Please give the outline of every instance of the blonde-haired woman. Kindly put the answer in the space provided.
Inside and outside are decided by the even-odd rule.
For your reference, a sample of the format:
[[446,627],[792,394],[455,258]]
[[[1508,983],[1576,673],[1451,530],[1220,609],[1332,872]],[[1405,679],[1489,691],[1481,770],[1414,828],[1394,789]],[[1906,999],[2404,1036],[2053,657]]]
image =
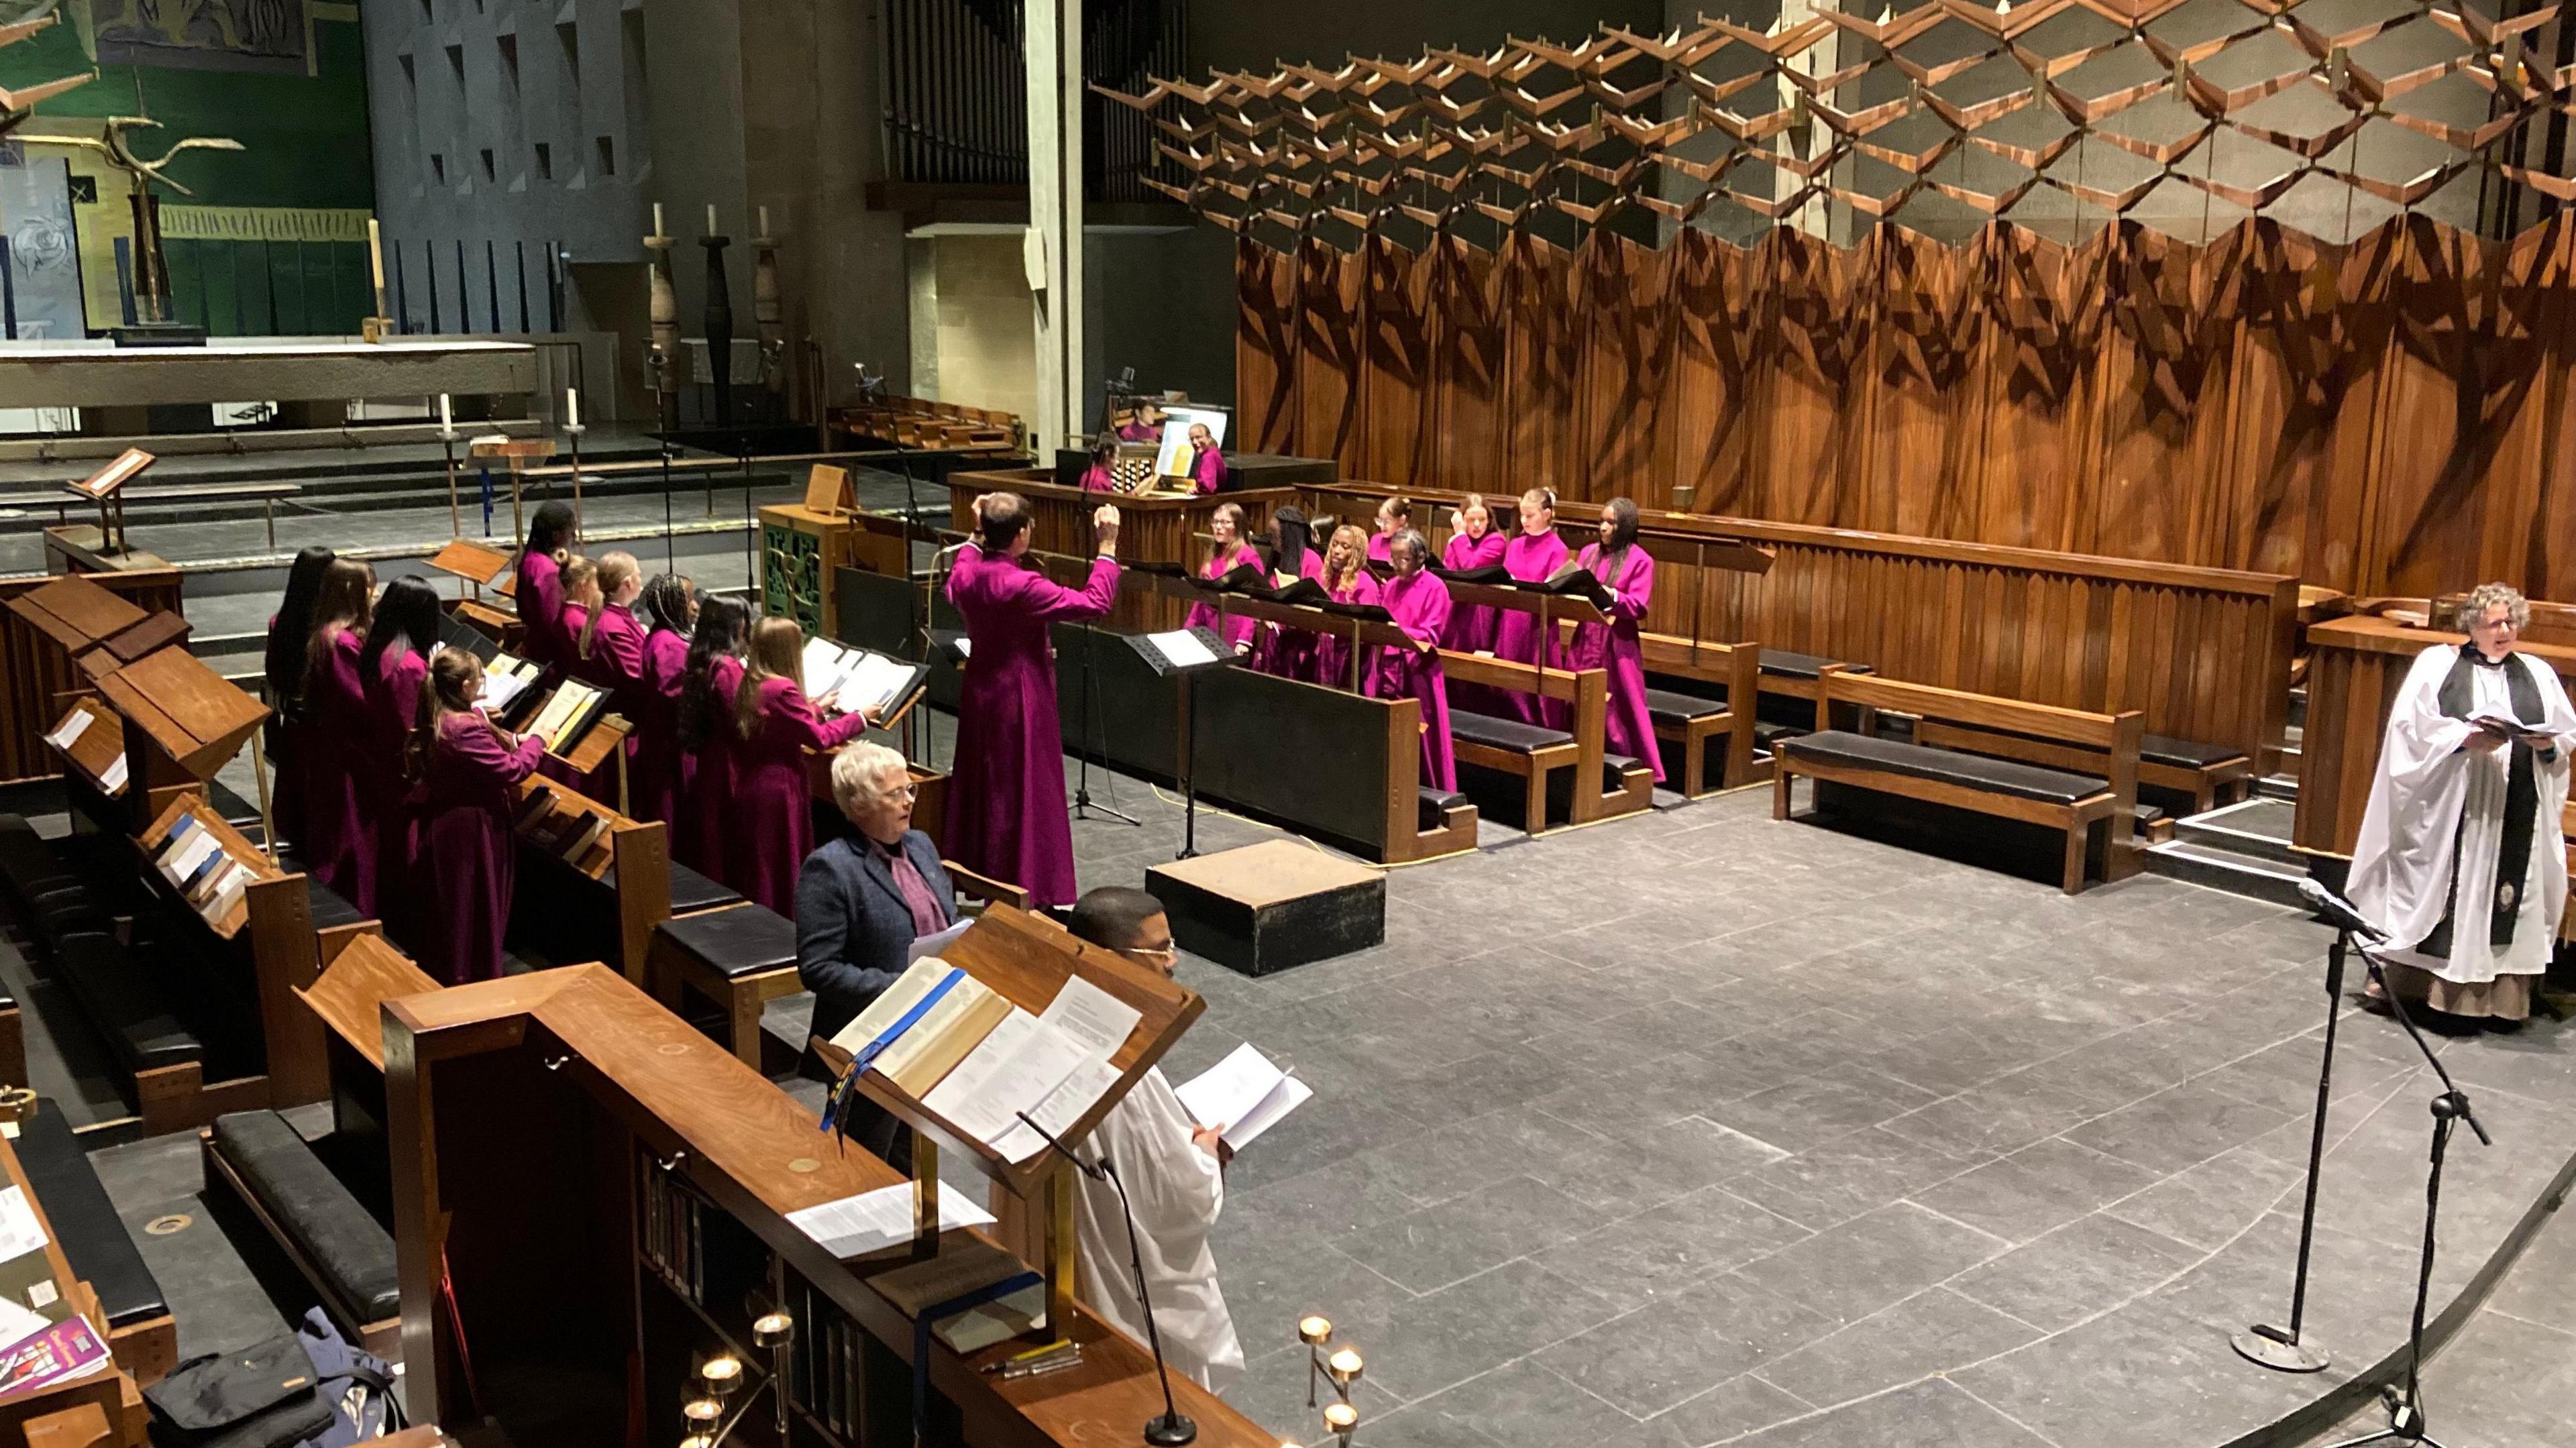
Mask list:
[[[1344,524],[1335,530],[1326,549],[1321,584],[1336,603],[1382,604],[1382,586],[1366,567],[1371,539],[1358,526]],[[1351,641],[1332,635],[1314,635],[1312,682],[1339,688],[1353,688]],[[1370,693],[1375,670],[1368,658],[1363,658],[1356,692]]]
[[805,752],[838,750],[869,726],[865,715],[854,711],[826,724],[822,712],[833,700],[808,701],[801,684],[802,629],[792,618],[766,618],[753,627],[742,681],[735,688],[732,816],[735,822],[724,834],[727,868],[719,878],[748,898],[792,919],[798,874],[812,842],[812,803],[807,780]]

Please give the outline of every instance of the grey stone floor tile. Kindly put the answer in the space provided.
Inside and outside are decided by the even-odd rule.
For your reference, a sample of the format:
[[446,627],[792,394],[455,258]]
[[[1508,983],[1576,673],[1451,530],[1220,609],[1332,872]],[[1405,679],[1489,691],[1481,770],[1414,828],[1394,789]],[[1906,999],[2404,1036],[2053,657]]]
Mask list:
[[2159,1174],[2060,1138],[2049,1138],[1914,1194],[1913,1200],[1941,1214],[2014,1243],[2026,1242],[2108,1203],[2147,1189],[2163,1179]]
[[2171,1173],[2186,1170],[2233,1148],[2247,1144],[2293,1118],[2295,1112],[2270,1103],[2243,1099],[2210,1087],[2187,1085],[2165,1091],[2065,1133],[2074,1142],[2155,1170]]
[[1384,1376],[1391,1387],[1409,1397],[1427,1396],[1521,1357],[1578,1336],[1617,1316],[1621,1306],[1577,1283],[1548,1272],[1529,1260],[1516,1260],[1397,1307],[1386,1336]]
[[1341,1235],[1334,1241],[1343,1252],[1394,1282],[1416,1292],[1431,1292],[1541,1248],[1577,1236],[1591,1219],[1581,1202],[1525,1175],[1481,1187],[1432,1207]]
[[1983,1156],[2007,1154],[2090,1121],[2098,1112],[2085,1098],[2064,1088],[2022,1090],[2007,1084],[1991,1083],[1977,1091],[1944,1099],[1886,1123],[1881,1129],[1954,1155]]
[[1672,1294],[1706,1278],[1748,1263],[1812,1234],[1804,1228],[1716,1187],[1707,1187],[1535,1253],[1534,1260],[1560,1276],[1585,1283],[1616,1301],[1641,1304]]
[[1856,1066],[1839,1073],[1810,1076],[1707,1110],[1710,1118],[1788,1154],[1856,1130],[1876,1126],[1932,1102],[1933,1093]]
[[1953,1375],[1956,1385],[2013,1421],[2066,1448],[2173,1448],[2176,1444],[2228,1442],[2244,1424],[2268,1422],[2308,1399],[2315,1385],[2243,1363],[2226,1346],[2226,1331],[2149,1302],[2136,1305]]
[[1684,1448],[1699,1448],[1734,1438],[1813,1411],[1813,1405],[1780,1388],[1758,1373],[1747,1373],[1720,1384],[1648,1420],[1650,1427],[1662,1428],[1664,1440]]
[[2003,1253],[2008,1247],[2002,1240],[1902,1201],[1818,1233],[1741,1269],[1740,1276],[1798,1302],[1839,1325],[1848,1324]]
[[1718,1276],[1608,1322],[1542,1353],[1541,1360],[1571,1381],[1637,1417],[1651,1417],[1730,1379],[1825,1336],[1835,1325],[1830,1319],[1733,1274]]
[[[2304,1169],[2239,1147],[2173,1176],[2104,1208],[2111,1215],[2203,1250],[2212,1250],[2239,1233],[2300,1187]],[[2289,1207],[2296,1211],[2296,1197],[2290,1197]]]
[[2203,1260],[2198,1250],[2114,1217],[2097,1214],[2083,1217],[1953,1279],[1949,1285],[1958,1294],[2046,1330],[2062,1330],[2113,1305],[2144,1294]]
[[1873,1128],[1841,1136],[1730,1182],[1729,1190],[1816,1231],[1834,1226],[1972,1168],[1983,1158],[1954,1155],[1895,1134],[1883,1128]]
[[2048,1441],[1946,1380],[1934,1379],[1774,1427],[1737,1441],[1749,1448],[1865,1448],[1901,1442],[1911,1448],[2049,1448]]
[[2027,1344],[2043,1334],[2043,1329],[1937,1286],[1884,1309],[1767,1366],[1762,1370],[1765,1380],[1812,1404],[1827,1406],[1860,1398],[1933,1374],[1950,1371]]
[[1636,1427],[1636,1419],[1570,1383],[1534,1358],[1521,1358],[1407,1405],[1406,1416],[1418,1419],[1428,1417],[1475,1429],[1493,1442],[1513,1448],[1541,1448],[1606,1442]]

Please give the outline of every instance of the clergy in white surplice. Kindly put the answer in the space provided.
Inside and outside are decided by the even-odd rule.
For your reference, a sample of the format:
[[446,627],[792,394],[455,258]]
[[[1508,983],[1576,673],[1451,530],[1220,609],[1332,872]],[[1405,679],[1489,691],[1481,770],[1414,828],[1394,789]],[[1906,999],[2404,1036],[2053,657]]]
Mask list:
[[2550,959],[2569,889],[2560,818],[2569,793],[2570,749],[2576,749],[2576,711],[2553,667],[2513,648],[2530,615],[2523,595],[2502,584],[2486,584],[2469,594],[2457,620],[2470,642],[2427,649],[2413,664],[2394,703],[2349,879],[2349,899],[2390,937],[2380,952],[2396,992],[2450,1014],[2511,1022],[2527,1018],[2537,981]]

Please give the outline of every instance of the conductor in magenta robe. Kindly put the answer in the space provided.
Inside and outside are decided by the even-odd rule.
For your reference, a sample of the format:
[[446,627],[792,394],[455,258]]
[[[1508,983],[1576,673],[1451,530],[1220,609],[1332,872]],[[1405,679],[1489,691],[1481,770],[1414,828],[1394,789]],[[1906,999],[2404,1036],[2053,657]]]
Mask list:
[[1608,678],[1605,742],[1610,752],[1642,760],[1651,767],[1657,784],[1665,778],[1647,704],[1640,629],[1651,602],[1655,562],[1638,543],[1639,511],[1634,501],[1620,496],[1604,505],[1599,524],[1599,541],[1585,546],[1576,562],[1589,571],[1616,597],[1606,610],[1609,624],[1581,624],[1570,648],[1572,668],[1604,670]]
[[1107,504],[1093,512],[1097,554],[1083,589],[1056,585],[1027,557],[1031,510],[1017,493],[996,493],[977,500],[980,527],[950,575],[946,594],[964,620],[970,651],[964,667],[945,846],[947,857],[982,875],[1022,886],[1040,906],[1070,906],[1078,894],[1064,788],[1063,757],[1049,625],[1101,618],[1115,602],[1120,571],[1113,556],[1121,515]]
[[1378,696],[1391,699],[1411,696],[1420,703],[1422,785],[1454,792],[1456,783],[1444,670],[1438,649],[1452,614],[1452,601],[1445,582],[1425,569],[1430,555],[1425,538],[1406,527],[1394,533],[1387,544],[1394,575],[1384,583],[1381,602],[1415,647],[1409,650],[1390,647],[1382,651]]

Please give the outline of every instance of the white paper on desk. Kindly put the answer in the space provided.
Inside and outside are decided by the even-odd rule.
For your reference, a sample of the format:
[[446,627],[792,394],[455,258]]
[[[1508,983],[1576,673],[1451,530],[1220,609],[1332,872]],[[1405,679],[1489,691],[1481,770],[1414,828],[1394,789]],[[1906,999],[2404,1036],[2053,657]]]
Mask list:
[[39,1313],[23,1307],[5,1295],[0,1295],[0,1351],[12,1347],[24,1339],[53,1325],[51,1321]]
[[[913,1188],[904,1183],[788,1213],[786,1219],[838,1258],[849,1258],[910,1241],[913,1235]],[[939,1194],[941,1230],[987,1225],[995,1220],[966,1191],[943,1187]]]
[[1312,1089],[1278,1068],[1248,1041],[1206,1072],[1175,1088],[1175,1094],[1201,1125],[1223,1124],[1225,1144],[1239,1151],[1313,1096]]
[[954,640],[950,645],[955,651],[961,661],[971,658],[971,637],[961,636]]
[[127,782],[129,762],[125,754],[119,753],[101,773],[100,783],[104,791],[112,795],[120,792]]
[[1148,639],[1172,667],[1181,668],[1210,664],[1218,658],[1191,630],[1184,629],[1147,635]]
[[1016,1125],[1018,1112],[1032,1112],[1093,1054],[1081,1040],[1015,1007],[1009,1016],[935,1087],[922,1103],[980,1141],[990,1143]]
[[67,752],[86,731],[96,717],[86,709],[77,709],[66,719],[58,730],[45,737],[57,748]]
[[0,1262],[10,1261],[43,1248],[48,1240],[33,1208],[20,1187],[12,1185],[0,1191]]
[[1090,1052],[1104,1059],[1117,1053],[1141,1019],[1141,1012],[1078,975],[1070,975],[1039,1019],[1083,1043]]
[[856,653],[841,688],[843,697],[839,702],[845,712],[864,709],[874,717],[890,710],[913,677],[913,666],[886,655],[861,651]]
[[[1103,1057],[1093,1057],[1078,1068],[1028,1116],[1052,1135],[1062,1137],[1120,1078],[1120,1072]],[[1026,1124],[1016,1122],[990,1144],[1015,1166],[1049,1149],[1046,1140]]]
[[953,925],[929,935],[917,937],[907,949],[907,966],[928,957],[936,957],[959,938],[975,922],[970,918],[962,918]]

